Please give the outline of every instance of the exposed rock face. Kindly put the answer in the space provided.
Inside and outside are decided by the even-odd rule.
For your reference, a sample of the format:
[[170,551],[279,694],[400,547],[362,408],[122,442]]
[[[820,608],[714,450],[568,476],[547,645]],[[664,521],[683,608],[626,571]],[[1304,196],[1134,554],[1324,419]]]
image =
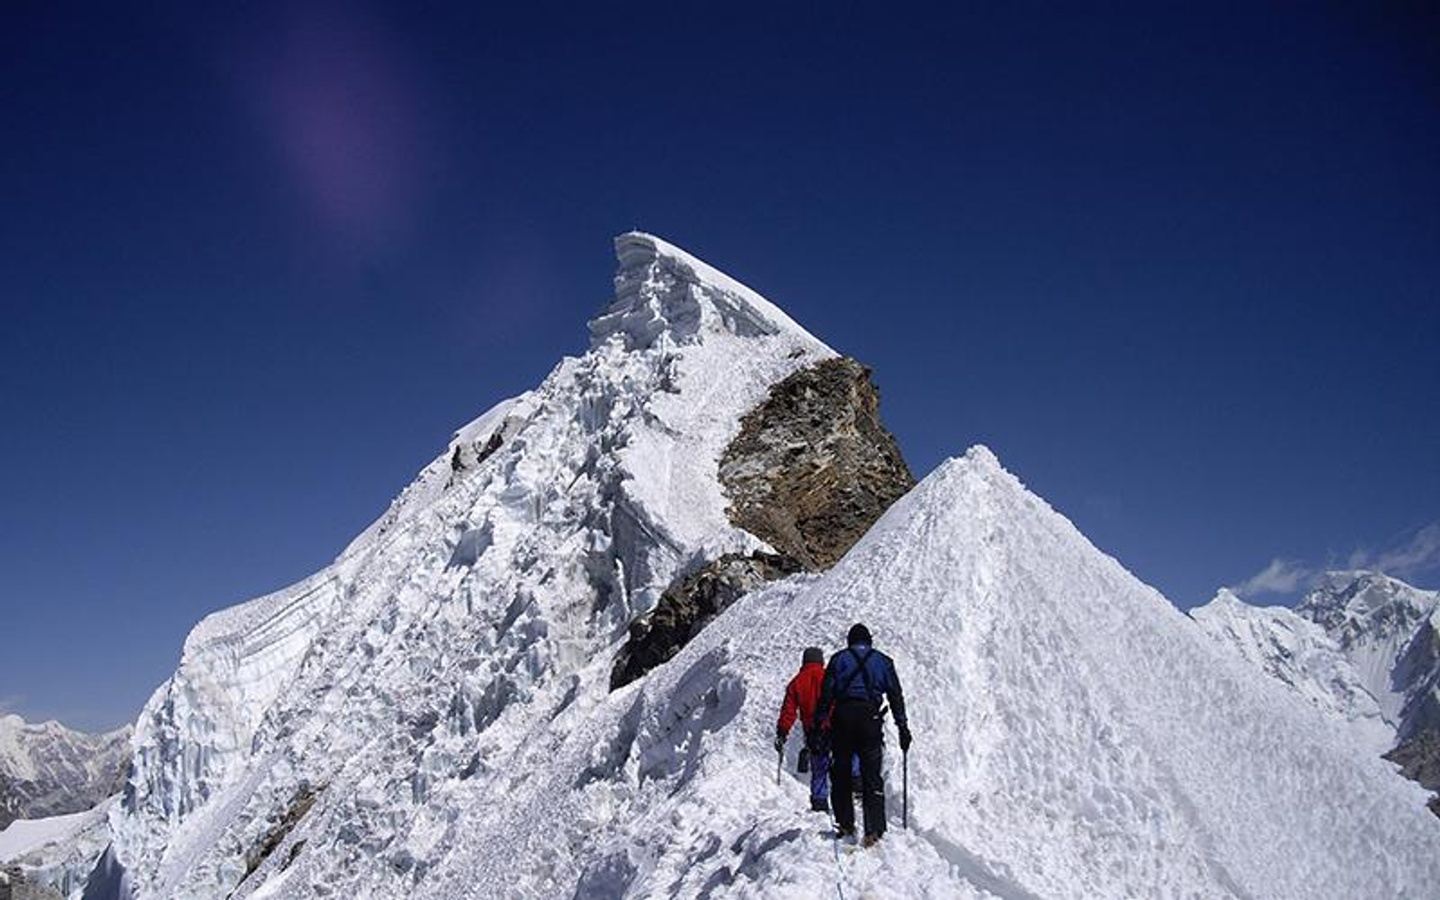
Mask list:
[[878,392],[869,379],[870,371],[854,360],[842,357],[825,361],[795,373],[774,386],[767,400],[743,418],[741,432],[727,449],[720,463],[720,478],[731,500],[730,520],[813,571],[832,566],[894,501],[916,484],[894,440],[878,419]]
[[673,656],[711,619],[745,593],[770,580],[804,570],[816,571],[833,565],[915,481],[894,440],[878,419],[878,395],[867,369],[853,359],[832,358],[790,375],[772,388],[767,399],[741,419],[741,430],[722,455],[719,475],[732,503],[727,513],[734,524],[767,541],[779,554],[726,554],[667,588],[653,611],[632,624],[630,637],[612,670],[611,690],[624,686]]
[[630,639],[622,649],[611,675],[611,690],[622,687],[669,659],[718,614],[746,593],[772,580],[799,572],[802,568],[796,561],[783,555],[756,552],[751,554],[726,554],[678,581],[663,593],[654,611],[630,624]]
[[1405,686],[1406,701],[1401,713],[1399,736],[1402,741],[1427,732],[1433,735],[1440,734],[1440,610],[1434,610],[1415,632],[1393,669],[1392,678],[1394,683]]
[[[319,792],[308,784],[302,784],[288,807],[275,823],[246,855],[246,870],[241,879],[242,883],[252,875],[281,845],[299,822],[312,810]],[[305,841],[301,840],[292,844],[281,868],[286,869],[303,848]]]
[[6,866],[0,873],[0,900],[63,900],[63,895],[52,888],[29,880],[25,873],[17,866]]
[[[1417,782],[1428,790],[1440,791],[1440,730],[1430,730],[1421,733],[1403,742],[1393,750],[1385,754],[1385,758],[1400,765],[1404,776]],[[1440,794],[1430,799],[1428,806],[1436,815],[1440,817]]]

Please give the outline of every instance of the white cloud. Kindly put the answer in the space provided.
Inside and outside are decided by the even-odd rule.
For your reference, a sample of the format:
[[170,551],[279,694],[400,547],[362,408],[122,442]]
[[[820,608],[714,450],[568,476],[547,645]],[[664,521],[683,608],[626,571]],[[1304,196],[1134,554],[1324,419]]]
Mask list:
[[1262,570],[1233,588],[1234,592],[1243,597],[1265,594],[1291,594],[1308,583],[1314,574],[1313,570],[1297,561],[1275,558]]
[[1440,521],[1419,529],[1406,543],[1378,554],[1372,568],[1400,578],[1408,578],[1440,568]]
[[[1409,534],[1408,538],[1379,551],[1359,547],[1343,559],[1345,568],[1352,570],[1370,570],[1407,580],[1440,570],[1440,522],[1433,522]],[[1267,594],[1292,594],[1311,585],[1324,568],[1332,568],[1340,562],[1334,557],[1322,567],[1315,567],[1297,560],[1289,560],[1276,557],[1261,570],[1230,590],[1243,597]]]

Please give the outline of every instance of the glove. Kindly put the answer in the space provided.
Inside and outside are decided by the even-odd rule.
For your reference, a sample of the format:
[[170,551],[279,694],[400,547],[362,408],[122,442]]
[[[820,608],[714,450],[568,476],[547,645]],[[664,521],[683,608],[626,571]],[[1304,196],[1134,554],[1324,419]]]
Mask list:
[[787,735],[781,731],[777,731],[774,743],[774,746],[777,753],[783,753]]
[[912,736],[908,726],[899,726],[899,743],[902,753],[907,752],[912,742]]

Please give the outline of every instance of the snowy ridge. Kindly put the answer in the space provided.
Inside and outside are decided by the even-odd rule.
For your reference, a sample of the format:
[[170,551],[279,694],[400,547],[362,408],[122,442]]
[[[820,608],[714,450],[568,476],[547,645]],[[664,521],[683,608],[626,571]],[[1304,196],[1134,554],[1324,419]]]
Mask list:
[[6,862],[43,847],[48,844],[68,839],[96,817],[94,809],[80,812],[38,819],[24,819],[15,821],[0,832],[0,862]]
[[1378,755],[1390,749],[1395,743],[1395,729],[1385,720],[1376,701],[1338,645],[1319,626],[1284,607],[1261,607],[1248,604],[1223,587],[1209,603],[1191,610],[1189,614],[1210,636],[1235,649],[1251,664],[1280,681],[1313,706],[1332,715],[1356,730],[1362,741]]
[[276,846],[273,866],[288,861],[298,845],[274,842],[279,822],[299,818],[296,837],[314,832],[322,881],[371,896],[404,896],[453,843],[451,831],[465,806],[508,790],[499,769],[514,750],[568,707],[585,705],[606,694],[607,678],[581,675],[595,665],[603,671],[632,618],[648,609],[673,578],[715,555],[763,548],[763,543],[729,524],[715,468],[741,417],[792,371],[835,354],[752,292],[653,237],[630,235],[618,240],[617,304],[592,324],[593,348],[582,357],[563,360],[536,390],[498,406],[465,428],[377,523],[330,568],[287,590],[210,617],[192,634],[181,669],[149,702],[141,718],[131,794],[111,817],[115,861],[125,869],[125,891],[148,897],[205,897],[254,890],[274,874],[264,866],[247,878],[259,847]]
[[[1143,586],[977,448],[941,467],[901,501],[827,575],[794,577],[740,599],[673,659],[642,681],[588,707],[576,703],[507,761],[505,801],[468,803],[453,835],[458,845],[416,888],[419,897],[486,897],[501,884],[518,896],[751,896],[807,898],[835,895],[877,897],[1430,896],[1440,884],[1440,834],[1424,809],[1424,794],[1347,733],[1203,633],[1154,590]],[[867,621],[905,680],[916,741],[910,760],[912,832],[893,829],[877,851],[836,860],[813,815],[801,811],[806,788],[792,774],[777,788],[768,745],[778,698],[804,646],[842,633],[856,619]],[[281,876],[279,893],[305,895],[317,873],[303,862]],[[898,808],[899,759],[887,753],[892,817]]]
[[702,331],[724,330],[742,336],[787,333],[818,349],[824,346],[772,303],[747,286],[655,236],[633,231],[615,239],[620,267],[616,277],[616,299],[604,314],[591,321],[592,347],[620,334],[630,349],[649,347],[662,333],[676,343],[693,342]]
[[533,411],[529,393],[500,401],[475,419],[456,430],[446,451],[426,466],[389,506],[385,513],[363,531],[340,553],[340,562],[372,547],[400,522],[422,512],[441,496],[453,481],[457,470],[478,464],[494,440],[503,440],[519,428]]

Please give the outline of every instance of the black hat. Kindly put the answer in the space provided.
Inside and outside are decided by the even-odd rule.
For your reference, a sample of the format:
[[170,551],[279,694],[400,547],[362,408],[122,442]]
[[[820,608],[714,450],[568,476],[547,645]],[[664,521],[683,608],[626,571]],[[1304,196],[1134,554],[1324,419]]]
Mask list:
[[825,661],[823,649],[816,647],[808,647],[803,651],[802,664],[817,663],[823,665]]
[[872,643],[871,633],[865,625],[860,623],[856,623],[850,629],[847,636],[847,645],[851,646],[864,644],[868,645]]

